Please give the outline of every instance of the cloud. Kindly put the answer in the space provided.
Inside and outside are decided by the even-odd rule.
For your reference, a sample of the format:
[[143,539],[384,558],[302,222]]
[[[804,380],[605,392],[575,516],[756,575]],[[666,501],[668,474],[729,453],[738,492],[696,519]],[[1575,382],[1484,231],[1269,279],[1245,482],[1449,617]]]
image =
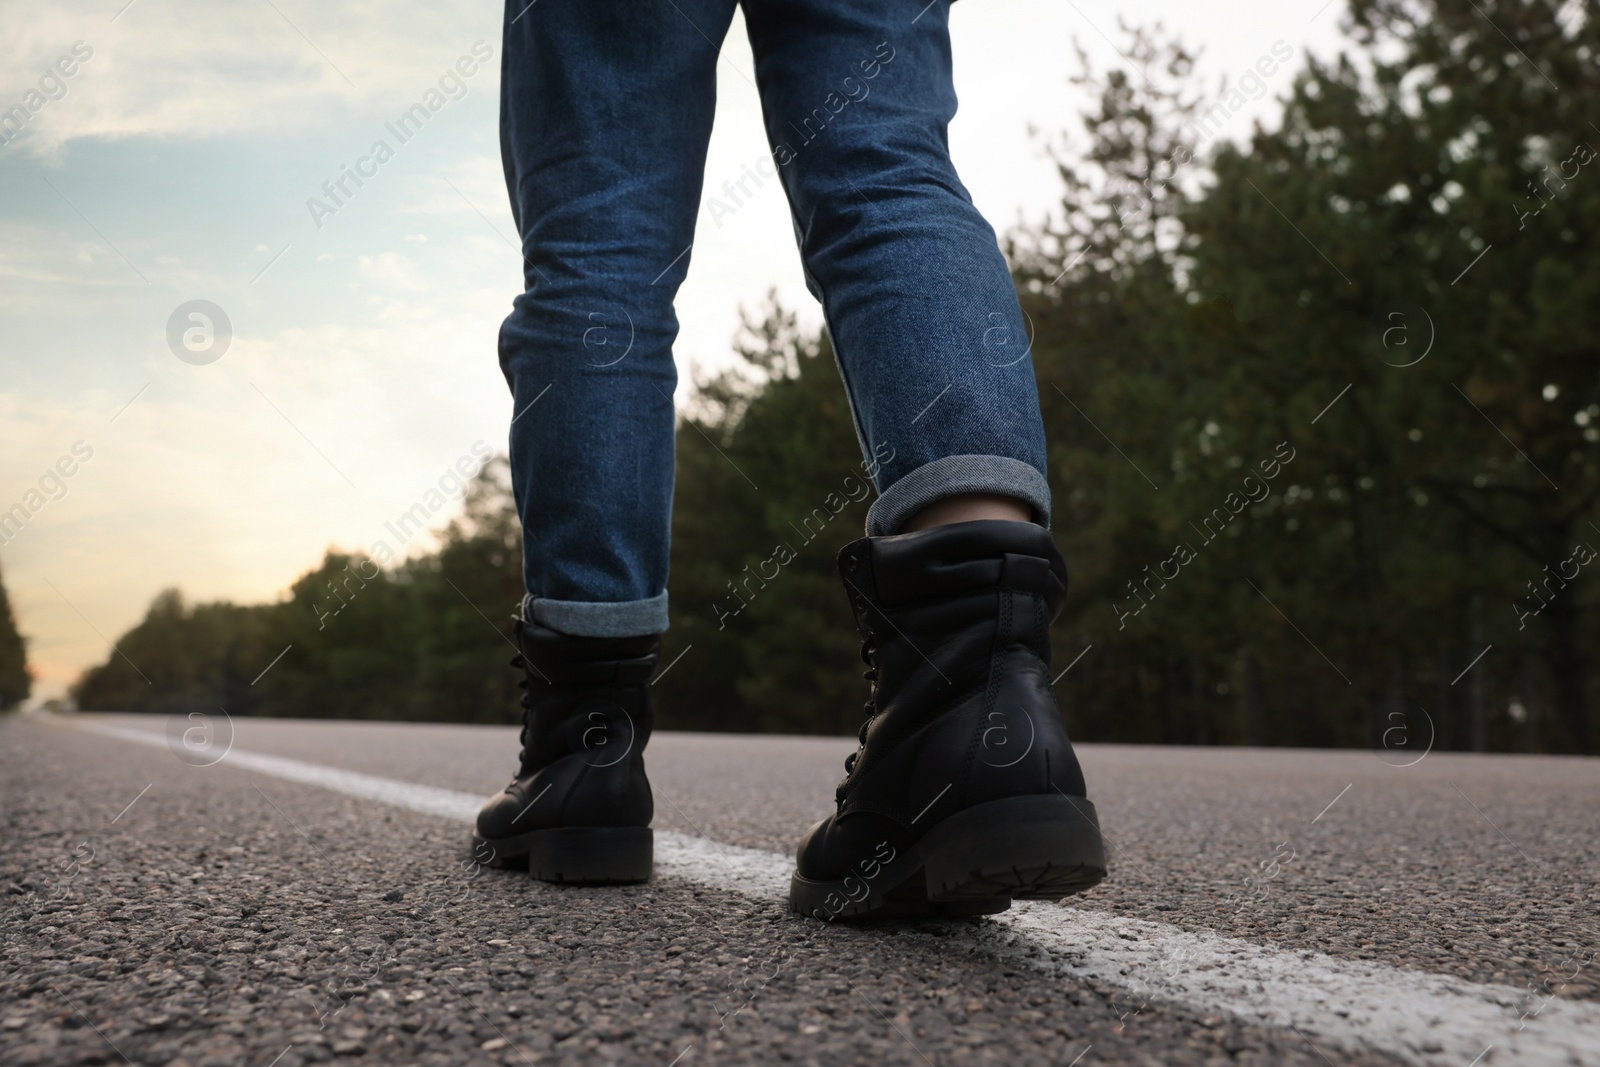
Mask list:
[[385,252],[374,256],[360,256],[358,263],[361,276],[391,290],[399,289],[409,293],[421,293],[429,291],[432,287],[430,281],[422,275],[414,262],[407,257],[395,252]]
[[136,137],[197,138],[255,132],[302,132],[323,128],[358,114],[380,115],[410,104],[478,40],[487,41],[496,55],[469,83],[469,92],[496,92],[501,14],[497,5],[480,0],[462,4],[326,3],[298,0],[223,5],[196,0],[173,3],[137,2],[117,16],[125,0],[110,0],[91,9],[7,0],[0,2],[0,23],[6,26],[7,47],[0,51],[0,113],[15,105],[77,41],[93,53],[65,83],[66,95],[45,104],[7,149],[53,159],[71,139]]
[[[190,599],[271,600],[331,545],[364,549],[477,439],[502,449],[510,401],[492,353],[497,320],[483,293],[425,303],[391,298],[407,294],[415,264],[391,263],[366,282],[386,300],[377,324],[288,329],[260,339],[239,338],[218,363],[195,368],[171,358],[150,368],[150,386],[119,414],[131,395],[93,388],[72,401],[0,392],[0,419],[8,444],[0,453],[0,509],[11,506],[79,439],[95,453],[67,483],[67,494],[41,508],[17,538],[0,547],[0,560],[23,633],[44,639],[31,650],[45,695],[55,695],[85,667],[108,653],[95,628],[112,639],[139,620],[152,597],[163,588],[179,586]],[[92,624],[85,623],[52,587],[53,583]]]

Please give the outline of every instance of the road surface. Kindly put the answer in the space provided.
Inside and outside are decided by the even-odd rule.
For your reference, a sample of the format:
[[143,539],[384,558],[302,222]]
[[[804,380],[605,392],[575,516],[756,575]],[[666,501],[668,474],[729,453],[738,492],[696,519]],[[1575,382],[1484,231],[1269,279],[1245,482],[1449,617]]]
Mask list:
[[1082,745],[1081,755],[1112,858],[1106,883],[1063,904],[1030,904],[989,919],[848,926],[796,919],[783,906],[792,846],[800,831],[827,811],[852,740],[657,734],[646,757],[657,800],[657,876],[648,886],[560,888],[472,864],[466,828],[482,796],[508,779],[517,750],[515,728],[223,719],[206,722],[135,716],[8,717],[0,721],[4,974],[0,981],[0,1062],[287,1066],[310,1062],[730,1064],[1425,1064],[1429,1065],[1600,1064],[1600,888],[1600,761],[1543,757]]

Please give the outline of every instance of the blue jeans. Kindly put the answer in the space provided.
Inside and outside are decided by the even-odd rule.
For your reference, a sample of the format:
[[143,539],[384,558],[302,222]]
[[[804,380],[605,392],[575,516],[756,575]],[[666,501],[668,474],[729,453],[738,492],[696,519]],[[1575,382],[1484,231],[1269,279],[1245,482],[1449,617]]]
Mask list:
[[[524,530],[525,618],[579,636],[626,636],[665,631],[674,452],[674,294],[688,271],[714,109],[718,52],[738,0],[508,0],[504,33],[501,126],[502,160],[524,255],[525,288],[501,329],[498,356],[514,397],[510,444],[513,487]],[[788,197],[808,288],[821,303],[862,451],[879,495],[866,516],[868,535],[892,534],[923,507],[956,493],[989,492],[1021,499],[1048,523],[1045,446],[1027,327],[994,232],[973,205],[949,158],[946,129],[956,110],[946,0],[779,0],[743,0],[771,156],[730,186],[733,191],[777,179]],[[714,189],[726,207],[730,189]]]

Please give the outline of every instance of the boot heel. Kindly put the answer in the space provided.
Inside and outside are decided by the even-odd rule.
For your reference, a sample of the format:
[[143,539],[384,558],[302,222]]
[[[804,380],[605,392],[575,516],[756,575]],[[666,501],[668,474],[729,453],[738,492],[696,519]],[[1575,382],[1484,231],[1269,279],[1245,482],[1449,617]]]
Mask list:
[[927,896],[930,901],[951,901],[1002,896],[1017,899],[1054,900],[1086,890],[1102,880],[1106,872],[1104,849],[1094,805],[1081,797],[1033,795],[983,803],[953,815],[929,831],[923,842]]
[[644,882],[651,877],[653,862],[653,831],[647,827],[563,827],[538,832],[528,836],[528,868],[533,878],[547,882],[577,884],[618,884]]

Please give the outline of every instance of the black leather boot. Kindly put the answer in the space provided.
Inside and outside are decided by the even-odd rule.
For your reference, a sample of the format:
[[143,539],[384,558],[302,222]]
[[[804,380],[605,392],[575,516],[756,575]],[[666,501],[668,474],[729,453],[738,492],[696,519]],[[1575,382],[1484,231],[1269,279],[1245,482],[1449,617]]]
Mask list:
[[569,636],[517,618],[515,628],[520,653],[511,663],[524,669],[520,766],[514,781],[481,808],[473,838],[474,854],[480,862],[528,867],[534,878],[552,882],[601,883],[642,882],[650,877],[653,855],[653,800],[641,757],[654,723],[647,685],[659,653],[659,636],[596,638]]
[[843,548],[838,567],[854,609],[872,688],[859,750],[846,761],[846,775],[836,790],[837,811],[814,826],[800,842],[790,894],[790,910],[823,919],[904,914],[978,914],[1004,910],[1013,899],[1055,899],[1090,888],[1105,876],[1105,857],[1096,814],[1051,690],[1048,626],[1060,611],[1066,592],[1066,568],[1046,529],[1030,523],[988,520],[947,525],[901,535],[864,538]]

